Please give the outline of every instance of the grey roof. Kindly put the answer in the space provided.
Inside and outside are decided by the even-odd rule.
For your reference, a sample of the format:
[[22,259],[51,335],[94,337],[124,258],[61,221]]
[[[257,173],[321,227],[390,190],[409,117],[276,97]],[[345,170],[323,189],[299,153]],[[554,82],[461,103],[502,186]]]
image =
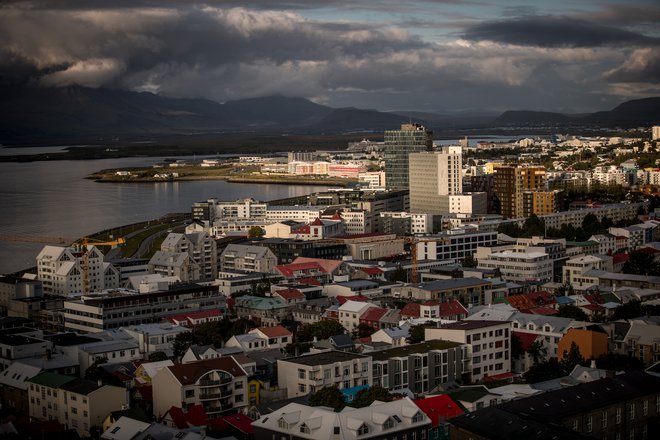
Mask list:
[[367,280],[350,280],[350,281],[334,283],[337,285],[347,287],[352,289],[361,288],[375,288],[379,287],[379,283],[373,281]]
[[241,258],[245,258],[249,254],[255,254],[255,258],[263,258],[267,256],[271,256],[274,257],[274,255],[268,247],[264,246],[245,245],[239,244],[229,244],[222,253],[223,257],[229,254],[233,253],[236,257]]
[[90,354],[95,354],[104,353],[112,351],[123,350],[137,349],[140,347],[137,343],[125,340],[113,340],[111,341],[104,341],[97,343],[90,344],[80,347],[80,350]]
[[351,336],[347,334],[340,334],[338,335],[334,335],[329,338],[333,346],[337,347],[338,348],[346,348],[351,347],[354,345]]
[[529,323],[534,323],[538,328],[547,324],[551,326],[554,332],[563,333],[568,329],[574,327],[579,327],[589,325],[588,323],[568,318],[552,316],[527,314],[520,312],[515,312],[509,321],[516,321],[520,323],[522,330]]
[[179,267],[183,265],[189,258],[189,254],[185,253],[170,252],[164,251],[157,251],[149,261],[149,265],[161,266],[174,267]]

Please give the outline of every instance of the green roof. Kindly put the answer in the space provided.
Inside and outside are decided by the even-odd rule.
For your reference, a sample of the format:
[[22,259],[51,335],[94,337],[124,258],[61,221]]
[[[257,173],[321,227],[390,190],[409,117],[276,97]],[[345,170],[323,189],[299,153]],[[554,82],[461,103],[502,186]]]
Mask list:
[[451,392],[449,394],[452,399],[458,402],[458,400],[472,403],[490,394],[486,387],[472,387],[468,388],[461,388]]
[[63,375],[55,373],[44,371],[28,380],[29,382],[40,385],[46,386],[52,388],[58,388],[63,385],[76,379],[75,377]]
[[414,354],[422,354],[434,350],[444,350],[454,348],[463,344],[460,343],[440,340],[432,340],[424,342],[388,349],[367,353],[372,356],[374,361],[379,361],[386,360],[393,357],[405,357]]

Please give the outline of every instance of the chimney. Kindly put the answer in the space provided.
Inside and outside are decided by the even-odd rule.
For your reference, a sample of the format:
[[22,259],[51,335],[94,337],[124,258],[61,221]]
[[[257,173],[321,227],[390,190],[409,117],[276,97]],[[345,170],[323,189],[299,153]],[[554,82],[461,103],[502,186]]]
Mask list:
[[594,359],[591,360],[590,368],[594,369],[598,368],[596,366],[596,360]]
[[103,385],[103,383],[101,379],[98,379],[97,382],[98,387],[102,387]]

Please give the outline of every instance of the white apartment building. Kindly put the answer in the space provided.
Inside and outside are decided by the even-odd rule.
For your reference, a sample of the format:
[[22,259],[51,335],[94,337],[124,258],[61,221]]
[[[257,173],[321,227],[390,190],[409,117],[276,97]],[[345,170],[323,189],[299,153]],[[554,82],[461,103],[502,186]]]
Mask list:
[[173,325],[169,323],[155,323],[151,324],[142,324],[122,328],[124,332],[132,337],[134,341],[138,344],[139,352],[144,354],[148,354],[156,352],[164,352],[169,356],[173,356],[172,344],[177,335],[191,331],[191,329],[185,326]]
[[165,367],[158,371],[152,379],[153,388],[154,416],[161,418],[172,406],[180,408],[192,405],[202,405],[209,418],[216,418],[224,413],[235,412],[248,405],[247,391],[248,393],[247,374],[240,364],[230,355],[221,357]]
[[[120,279],[120,273],[112,264],[104,262],[104,256],[100,250],[94,246],[67,247],[49,246],[44,247],[36,257],[37,267],[37,279],[42,281],[44,293],[65,296],[90,292],[97,292],[106,289],[119,287]],[[83,268],[87,267],[86,276]]]
[[652,139],[655,140],[659,140],[660,138],[660,126],[653,126],[652,129]]
[[217,286],[184,285],[171,285],[167,290],[146,293],[122,292],[116,291],[100,295],[84,296],[64,302],[64,324],[66,330],[87,333],[96,333],[105,330],[142,324],[159,322],[171,315],[176,315],[192,310],[208,310],[215,309],[226,310],[226,297],[219,294]]
[[234,202],[218,202],[217,199],[213,205],[215,214],[213,219],[244,219],[265,217],[267,208],[267,204],[262,202],[257,201],[251,198],[246,198],[244,199],[240,199]]
[[359,173],[358,177],[360,184],[366,184],[370,188],[380,188],[385,187],[385,171],[379,171],[377,172],[365,172]]
[[306,223],[309,223],[320,217],[324,211],[329,207],[327,206],[315,206],[306,205],[302,206],[270,206],[267,208],[266,215],[268,221],[274,223],[289,220]]
[[218,269],[217,266],[217,251],[215,239],[205,232],[197,232],[189,234],[169,233],[161,245],[161,251],[175,253],[187,253],[195,263],[199,266],[200,274],[200,278],[207,280],[217,278]]
[[475,320],[465,320],[443,325],[436,328],[425,327],[425,341],[437,340],[437,339],[469,344],[471,349],[471,360],[470,364],[472,381],[478,381],[487,376],[492,377],[511,375],[510,322]]
[[148,263],[149,272],[153,274],[158,274],[164,277],[175,277],[184,282],[188,282],[200,280],[201,276],[200,267],[187,252],[178,252],[156,251]]
[[277,263],[277,257],[268,247],[262,246],[242,245],[236,244],[229,244],[222,253],[220,258],[221,270],[226,271],[257,272],[266,273],[272,272]]
[[457,195],[449,195],[449,213],[470,214],[483,214],[487,213],[487,193],[483,192],[477,192],[473,193],[468,193]]
[[616,239],[614,235],[607,233],[605,234],[600,234],[594,235],[589,238],[589,241],[593,241],[597,242],[599,246],[598,253],[604,255],[613,254],[619,249],[616,249]]
[[583,282],[582,278],[583,274],[592,269],[611,271],[613,270],[613,257],[606,255],[587,255],[585,256],[580,256],[567,260],[562,269],[562,280],[565,285],[582,286]]
[[29,414],[31,418],[42,421],[57,420],[68,429],[75,429],[81,437],[90,437],[93,428],[101,428],[104,419],[113,411],[124,409],[128,406],[128,394],[125,388],[108,385],[100,385],[95,381],[80,379],[48,372],[43,372],[28,380],[29,384],[28,394],[29,398]]
[[417,254],[418,260],[426,259],[435,260],[453,260],[457,262],[468,256],[473,256],[478,247],[484,247],[495,246],[498,242],[498,233],[495,231],[485,231],[467,232],[464,230],[452,230],[437,235],[425,237],[417,242]]
[[612,227],[609,228],[609,233],[615,236],[622,236],[628,238],[628,250],[631,251],[635,250],[645,244],[645,230],[637,226],[633,225],[634,226],[618,228]]
[[341,220],[343,221],[345,233],[349,235],[364,234],[373,232],[373,214],[364,210],[343,210],[340,214]]
[[369,308],[376,307],[375,305],[367,302],[356,301],[348,300],[338,308],[339,316],[339,321],[342,326],[350,332],[358,327],[359,325],[360,316],[368,310]]
[[539,216],[545,223],[547,228],[560,228],[562,224],[571,225],[575,227],[581,227],[584,217],[588,214],[594,214],[601,222],[604,217],[607,217],[615,223],[622,220],[627,220],[636,217],[639,206],[646,206],[646,203],[615,203],[596,208],[590,208],[568,211],[564,211],[551,214],[544,214]]
[[277,360],[278,384],[281,389],[286,389],[288,398],[306,395],[324,387],[335,386],[341,389],[345,389],[363,385],[372,385],[372,357],[341,351],[328,351],[319,353],[284,359]]
[[397,212],[381,212],[380,217],[386,217],[398,219],[410,219],[410,233],[414,235],[421,235],[433,233],[433,215],[425,213]]
[[478,262],[478,268],[487,269],[499,269],[502,280],[517,282],[532,281],[547,282],[552,280],[553,276],[553,261],[550,256],[543,247],[531,246],[516,246],[512,249],[498,250],[490,248],[478,248],[475,257]]

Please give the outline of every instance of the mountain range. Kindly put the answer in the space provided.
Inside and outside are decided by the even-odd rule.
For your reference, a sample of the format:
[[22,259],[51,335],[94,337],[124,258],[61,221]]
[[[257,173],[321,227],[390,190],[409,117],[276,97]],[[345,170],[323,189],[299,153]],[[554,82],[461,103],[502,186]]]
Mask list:
[[660,97],[640,99],[625,102],[612,110],[580,115],[530,111],[508,111],[501,114],[486,111],[449,114],[412,111],[383,112],[371,109],[334,108],[314,103],[304,98],[275,96],[229,101],[221,104],[210,100],[169,98],[150,93],[105,89],[95,89],[76,86],[56,88],[18,87],[0,86],[0,142],[15,143],[49,140],[103,139],[125,139],[137,136],[155,137],[159,136],[234,133],[263,133],[286,132],[306,134],[365,132],[381,132],[386,129],[393,129],[408,121],[418,122],[437,130],[471,128],[553,126],[628,127],[654,124],[660,122]]

